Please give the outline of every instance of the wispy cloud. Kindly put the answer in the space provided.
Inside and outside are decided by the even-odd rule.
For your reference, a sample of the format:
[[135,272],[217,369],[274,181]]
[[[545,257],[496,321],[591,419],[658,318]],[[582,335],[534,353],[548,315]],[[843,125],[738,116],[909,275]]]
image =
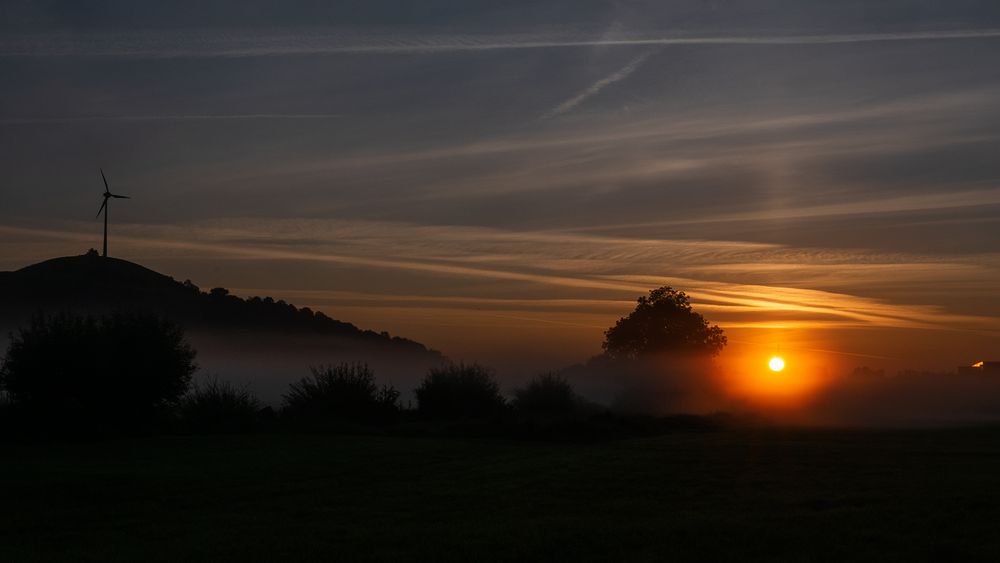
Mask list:
[[342,118],[343,114],[286,114],[259,113],[255,114],[193,114],[107,115],[79,116],[25,117],[21,118],[9,117],[0,117],[0,124],[10,125],[27,124],[25,125],[99,122],[133,122],[156,121],[204,121],[227,120],[310,120],[337,119]]
[[[444,305],[581,325],[595,325],[593,320],[566,317],[567,307],[588,318],[614,318],[615,303],[623,304],[657,285],[671,285],[688,290],[700,308],[724,326],[786,328],[900,328],[996,332],[996,317],[951,312],[937,304],[902,304],[840,291],[706,279],[698,264],[745,263],[748,253],[767,259],[769,249],[781,253],[782,247],[701,241],[633,241],[537,232],[507,233],[481,228],[349,224],[339,227],[342,237],[324,233],[318,220],[295,225],[255,221],[216,227],[193,225],[169,228],[131,225],[120,225],[116,245],[131,253],[168,250],[215,261],[225,258],[335,264],[356,268],[428,274],[460,283],[462,279],[515,283],[533,293],[559,288],[576,291],[580,297],[559,300],[443,295],[414,295],[410,284],[404,284],[410,292],[377,297],[396,308],[421,308]],[[977,274],[970,263],[958,271],[919,257],[882,256],[887,265],[898,264],[897,277],[918,271],[915,283],[926,284],[932,271],[939,270],[938,279],[946,282],[950,276],[965,280],[978,276],[995,279],[996,267],[982,266]],[[833,259],[849,270],[851,263],[871,263],[876,257],[843,252],[837,257],[799,255],[797,269],[816,277],[821,272],[810,268]],[[0,227],[11,236],[45,236],[83,241],[79,232]],[[376,298],[348,294],[311,291],[310,301],[368,302]],[[657,264],[671,264],[671,273],[658,271]],[[621,304],[621,314],[630,307]]]
[[635,228],[674,225],[688,225],[710,223],[743,222],[857,216],[932,210],[937,211],[996,205],[1000,205],[1000,186],[977,190],[964,190],[951,193],[938,193],[892,197],[875,197],[857,201],[815,205],[806,205],[741,213],[720,214],[701,218],[648,222],[635,222],[612,225],[586,226],[575,229],[581,232],[612,231]]
[[200,30],[140,33],[11,35],[0,39],[0,57],[42,57],[65,56],[146,58],[296,56],[349,54],[400,54],[527,49],[564,49],[568,48],[715,45],[747,46],[760,45],[824,45],[910,41],[946,41],[1000,38],[1000,29],[980,29],[879,33],[795,35],[760,35],[642,36],[609,38],[572,32],[563,34],[531,33],[500,35],[393,35],[359,36],[334,29],[271,34],[215,34]]
[[617,71],[595,82],[578,94],[558,105],[543,116],[543,119],[551,118],[567,112],[571,110],[598,93],[605,88],[613,84],[621,81],[627,78],[655,53],[655,50],[641,54],[630,61],[623,67]]
[[[491,194],[535,191],[593,184],[618,184],[652,178],[663,180],[700,171],[718,170],[736,165],[758,168],[767,166],[776,154],[798,162],[839,157],[897,154],[959,145],[992,142],[998,137],[989,132],[962,130],[965,113],[991,107],[999,92],[993,87],[974,90],[918,95],[859,106],[787,110],[751,114],[720,111],[713,114],[645,115],[592,122],[581,128],[569,122],[555,131],[546,129],[430,148],[372,151],[343,155],[292,155],[286,163],[253,174],[289,177],[330,174],[340,177],[362,176],[367,179],[396,174],[402,179],[419,173],[432,163],[443,170],[454,164],[459,170],[422,188],[396,197],[432,199],[470,196],[470,185],[476,186],[471,195],[481,197]],[[480,158],[483,164],[472,169],[463,163]],[[241,181],[249,178],[234,176],[226,181]],[[246,175],[244,168],[236,168],[233,173]],[[710,151],[703,144],[713,142]]]

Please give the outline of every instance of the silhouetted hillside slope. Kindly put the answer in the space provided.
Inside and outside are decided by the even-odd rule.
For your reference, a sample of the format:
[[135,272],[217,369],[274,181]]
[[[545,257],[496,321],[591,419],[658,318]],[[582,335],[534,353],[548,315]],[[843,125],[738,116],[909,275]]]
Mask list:
[[91,313],[100,313],[118,310],[140,310],[157,312],[172,319],[191,331],[214,334],[239,333],[242,340],[250,340],[257,344],[268,341],[260,333],[280,334],[286,350],[289,342],[298,339],[313,347],[325,341],[341,350],[353,345],[373,351],[419,357],[425,360],[442,360],[441,354],[411,340],[359,328],[349,323],[333,319],[324,314],[269,298],[242,299],[219,287],[205,293],[189,281],[183,283],[134,263],[114,258],[103,258],[93,251],[85,255],[52,259],[12,272],[0,272],[0,326],[11,328],[21,324],[37,311],[52,312],[66,310]]

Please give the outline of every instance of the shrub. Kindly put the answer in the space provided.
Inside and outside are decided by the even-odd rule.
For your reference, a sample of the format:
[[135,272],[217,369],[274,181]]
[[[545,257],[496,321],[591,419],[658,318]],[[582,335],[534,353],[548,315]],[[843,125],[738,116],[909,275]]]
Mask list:
[[377,386],[373,372],[366,364],[343,364],[311,368],[312,375],[290,385],[289,393],[284,396],[284,413],[294,417],[317,419],[326,418],[372,422],[394,417],[399,411],[399,393],[392,385]]
[[477,364],[451,364],[443,367],[432,368],[416,392],[418,403],[418,411],[423,415],[433,418],[463,418],[467,419],[495,415],[504,409],[505,402],[493,377],[491,371]]
[[0,388],[0,437],[10,433],[11,429],[10,427],[12,411],[9,396]]
[[577,410],[580,402],[568,381],[564,378],[554,373],[535,376],[526,386],[515,391],[514,407],[521,412],[537,414],[569,414]]
[[196,367],[194,350],[188,345],[180,328],[164,319],[150,314],[114,314],[100,318],[63,313],[55,315],[38,315],[24,328],[12,335],[2,369],[3,384],[17,413],[46,430],[78,431],[86,429],[133,430],[151,422],[176,403],[187,390]]
[[182,398],[180,405],[179,412],[183,428],[189,431],[204,432],[236,432],[252,430],[256,425],[261,405],[256,396],[246,387],[239,387],[227,381],[220,381],[215,377],[202,384],[195,382],[191,392]]

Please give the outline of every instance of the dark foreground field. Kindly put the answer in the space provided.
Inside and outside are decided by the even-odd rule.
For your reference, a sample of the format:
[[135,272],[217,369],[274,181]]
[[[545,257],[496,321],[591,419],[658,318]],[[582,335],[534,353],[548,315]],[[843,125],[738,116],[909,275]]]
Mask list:
[[859,560],[1000,561],[1000,430],[925,431],[778,431],[690,433],[583,445],[533,444],[452,439],[278,435],[144,439],[84,445],[8,446],[3,449],[0,530],[0,561],[210,561],[519,560],[753,560],[830,561]]

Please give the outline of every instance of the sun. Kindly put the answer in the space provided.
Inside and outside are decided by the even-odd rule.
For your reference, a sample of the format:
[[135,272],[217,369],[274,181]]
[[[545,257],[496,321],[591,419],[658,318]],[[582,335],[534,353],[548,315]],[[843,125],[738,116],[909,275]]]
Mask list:
[[785,367],[785,361],[780,357],[775,356],[770,359],[768,364],[771,371],[776,372],[781,372]]

